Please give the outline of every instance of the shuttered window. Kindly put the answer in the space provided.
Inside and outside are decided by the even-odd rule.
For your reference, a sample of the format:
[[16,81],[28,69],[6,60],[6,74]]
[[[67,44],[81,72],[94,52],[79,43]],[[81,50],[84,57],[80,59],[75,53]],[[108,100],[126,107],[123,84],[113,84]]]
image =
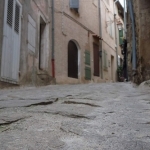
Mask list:
[[123,30],[119,30],[119,44],[122,45],[123,43]]
[[107,51],[105,49],[103,52],[103,66],[106,71],[108,68],[108,63],[107,60],[108,62],[107,55]]
[[15,30],[18,34],[19,33],[20,19],[20,7],[16,2],[15,15]]
[[90,65],[90,52],[86,50],[85,53],[85,63],[86,65]]
[[22,6],[19,0],[4,0],[5,2],[4,24],[4,28],[3,30],[4,34],[3,41],[2,54],[1,59],[2,57],[1,64],[1,74],[0,74],[4,81],[12,83],[17,83],[19,80],[19,74],[18,76],[20,61],[20,43],[21,33],[19,32],[21,28],[21,20]]
[[79,9],[79,0],[70,0],[70,8],[75,9]]
[[86,50],[85,53],[85,66],[86,64],[85,71],[85,79],[87,80],[91,80],[91,73],[90,60],[90,51]]
[[32,51],[33,52],[35,52],[35,46],[36,32],[36,23],[35,22],[29,14],[28,16],[28,49]]
[[91,68],[89,67],[85,67],[85,79],[87,80],[91,80]]
[[14,0],[8,0],[7,14],[7,22],[12,28],[13,20],[13,10]]

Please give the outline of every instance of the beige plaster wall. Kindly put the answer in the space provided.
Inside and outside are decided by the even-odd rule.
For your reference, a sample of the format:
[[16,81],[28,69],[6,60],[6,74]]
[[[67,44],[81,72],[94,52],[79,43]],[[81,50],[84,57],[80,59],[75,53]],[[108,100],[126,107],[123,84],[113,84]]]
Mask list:
[[[99,29],[98,0],[80,1],[80,4],[79,13],[77,13],[73,10],[70,9],[69,4],[69,0],[63,0],[59,1],[55,1],[55,56],[56,78],[56,82],[59,83],[75,83],[98,82],[107,82],[116,81],[116,57],[115,40],[114,25],[112,29],[113,34],[112,38],[108,33],[106,27],[106,13],[110,16],[113,21],[113,0],[110,0],[110,4],[108,5],[102,0],[101,0],[102,22],[102,26],[103,50],[106,50],[108,55],[107,59],[108,63],[108,69],[106,70],[103,68],[103,74],[104,78],[98,77],[93,76],[93,42],[99,44],[99,41],[93,39],[92,32],[98,35],[99,35]],[[76,41],[77,46],[79,49],[79,79],[68,78],[67,76],[68,74],[68,70],[67,66],[68,60],[68,43],[71,39],[72,40]],[[85,78],[85,58],[84,54],[85,50],[89,50],[91,55],[91,65],[92,77],[92,81],[86,81]],[[114,58],[113,74],[113,78],[112,80],[111,73],[111,56],[115,57]],[[110,12],[107,12],[108,8]],[[100,68],[100,73],[101,71],[101,66]]]

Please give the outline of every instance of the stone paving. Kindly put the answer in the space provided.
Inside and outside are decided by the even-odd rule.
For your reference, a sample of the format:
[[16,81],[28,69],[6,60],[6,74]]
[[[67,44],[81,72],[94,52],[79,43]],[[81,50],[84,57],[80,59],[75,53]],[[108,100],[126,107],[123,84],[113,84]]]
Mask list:
[[107,83],[97,84],[91,83],[93,84],[71,85],[54,85],[43,87],[29,87],[17,89],[12,89],[0,90],[0,150],[150,150],[150,88],[140,87],[135,87],[130,83]]

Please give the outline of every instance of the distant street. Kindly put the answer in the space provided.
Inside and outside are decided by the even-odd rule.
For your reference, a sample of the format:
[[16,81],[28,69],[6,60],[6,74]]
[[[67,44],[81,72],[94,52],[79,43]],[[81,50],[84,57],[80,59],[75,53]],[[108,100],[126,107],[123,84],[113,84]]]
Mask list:
[[140,89],[139,87],[135,87],[130,83],[105,83],[97,84],[91,83],[93,84],[69,85],[52,85],[44,87],[28,87],[17,89],[0,90],[0,150],[150,150],[150,93],[148,89]]

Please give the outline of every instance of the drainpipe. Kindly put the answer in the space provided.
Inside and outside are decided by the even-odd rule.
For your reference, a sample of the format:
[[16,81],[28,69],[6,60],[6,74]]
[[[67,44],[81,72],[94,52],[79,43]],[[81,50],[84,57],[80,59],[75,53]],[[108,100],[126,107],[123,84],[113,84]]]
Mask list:
[[[98,1],[99,9],[99,34],[102,39],[102,30],[101,17],[101,4],[100,0]],[[100,40],[99,45],[100,43],[99,49],[100,47],[101,55],[101,77],[103,80],[103,64],[102,57],[103,59],[102,52],[102,40]]]
[[137,67],[136,64],[136,44],[135,29],[135,20],[134,16],[133,9],[132,1],[130,0],[128,0],[128,6],[131,19],[132,23],[132,69],[134,72],[135,73]]
[[116,14],[115,7],[116,2],[120,1],[118,0],[116,0],[113,5],[114,9],[114,21],[115,35],[115,43],[116,55],[116,59],[117,69],[118,67],[118,50],[117,37],[117,33],[115,32],[117,32],[116,28],[117,24],[116,26],[116,20],[115,22],[116,18]]
[[51,0],[51,6],[52,10],[51,8],[52,12],[51,11],[52,15],[52,57],[51,61],[52,67],[52,77],[55,78],[55,58],[54,54],[55,44],[55,38],[54,31],[55,33],[54,22],[54,0]]
[[128,80],[128,62],[127,57],[128,59],[127,50],[127,43],[126,30],[127,32],[126,27],[126,0],[124,0],[124,53],[125,67],[125,72],[124,76],[126,79],[127,82]]
[[124,37],[126,40],[126,0],[124,0]]

